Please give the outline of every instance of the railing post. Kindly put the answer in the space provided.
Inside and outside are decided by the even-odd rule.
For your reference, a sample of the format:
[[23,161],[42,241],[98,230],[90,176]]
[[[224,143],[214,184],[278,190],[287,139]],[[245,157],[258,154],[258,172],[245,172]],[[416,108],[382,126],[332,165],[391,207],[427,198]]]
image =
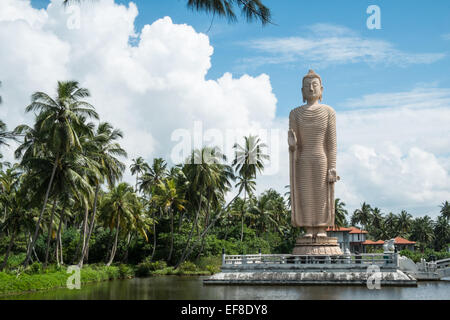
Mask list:
[[222,248],[222,264],[224,267],[225,263],[225,248]]
[[242,258],[241,262],[242,260],[242,265],[247,264],[247,258],[245,254],[244,256],[243,254]]

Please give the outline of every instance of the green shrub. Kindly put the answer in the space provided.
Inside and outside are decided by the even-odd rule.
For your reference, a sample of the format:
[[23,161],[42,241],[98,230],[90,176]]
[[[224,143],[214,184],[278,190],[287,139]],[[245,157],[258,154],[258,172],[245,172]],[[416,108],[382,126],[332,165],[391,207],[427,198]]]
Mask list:
[[136,268],[136,276],[140,277],[144,277],[149,276],[155,271],[164,269],[167,267],[167,263],[165,261],[161,261],[149,262],[148,258],[147,257],[144,261],[139,264]]
[[216,265],[207,265],[205,269],[212,275],[212,274],[219,273],[221,271],[220,267],[219,267]]
[[26,274],[38,274],[42,273],[42,267],[41,263],[37,262],[35,262],[28,266],[28,267],[25,271]]
[[132,278],[134,275],[134,270],[129,266],[124,264],[120,264],[119,267],[119,272],[120,278]]
[[192,262],[188,261],[184,261],[178,268],[179,271],[180,269],[180,272],[193,272],[198,271],[198,269],[196,265]]

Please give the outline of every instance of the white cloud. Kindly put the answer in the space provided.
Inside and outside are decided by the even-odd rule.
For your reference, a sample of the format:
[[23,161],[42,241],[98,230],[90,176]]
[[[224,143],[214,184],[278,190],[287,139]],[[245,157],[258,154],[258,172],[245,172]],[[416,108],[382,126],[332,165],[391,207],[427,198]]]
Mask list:
[[[62,0],[54,0],[46,10],[33,10],[29,0],[0,0],[0,60],[0,78],[3,82],[2,93],[4,103],[0,108],[0,117],[11,128],[21,123],[33,121],[32,115],[25,115],[24,110],[32,93],[38,90],[53,93],[58,80],[76,79],[91,91],[93,103],[103,119],[123,130],[125,134],[123,144],[129,153],[128,164],[133,157],[142,156],[149,160],[158,155],[168,159],[175,143],[170,140],[171,133],[178,128],[192,129],[195,121],[202,121],[204,130],[216,128],[223,132],[227,129],[240,128],[256,132],[260,129],[280,129],[278,149],[272,155],[273,160],[278,154],[279,172],[259,177],[257,186],[259,192],[271,187],[283,193],[289,181],[286,131],[288,124],[287,119],[275,117],[276,101],[268,75],[234,77],[229,72],[215,80],[206,80],[205,76],[210,68],[213,49],[207,36],[184,24],[174,24],[168,16],[158,20],[140,30],[134,30],[138,9],[132,2],[127,6],[115,4],[113,0],[102,0],[95,4],[86,4],[81,7],[81,29],[67,29],[68,14],[60,4]],[[342,198],[352,211],[364,201],[397,212],[403,208],[411,208],[412,213],[420,214],[438,211],[438,204],[449,198],[450,144],[448,124],[450,120],[450,89],[433,87],[397,93],[374,94],[342,102],[348,109],[337,113],[338,137],[338,170],[343,180],[336,185],[336,195]],[[298,59],[297,51],[307,58],[316,54],[327,62],[334,58],[324,50],[328,45],[339,63],[365,60],[374,62],[383,60],[383,55],[392,53],[399,59],[407,56],[412,61],[419,62],[418,56],[401,52],[388,43],[362,39],[345,28],[320,25],[315,30],[320,36],[319,47],[308,38],[302,38],[300,48],[296,39],[282,39],[289,48],[286,52],[281,52],[281,42],[265,49],[284,59],[292,52],[291,59]],[[361,40],[366,49],[355,55],[355,51],[362,49]],[[126,179],[134,183],[128,172]],[[11,155],[11,150],[2,153]]]
[[[450,118],[450,89],[433,87],[402,92],[377,93],[345,101],[337,106],[337,128],[338,148],[337,167],[341,180],[336,185],[336,195],[346,203],[350,213],[357,208],[365,201],[380,208],[386,213],[390,211],[397,213],[404,208],[414,215],[430,214],[435,217],[439,212],[439,205],[444,201],[450,199]],[[281,169],[279,174],[260,178],[258,182],[258,192],[271,187],[284,192],[289,179],[286,129],[289,121],[285,118],[276,120],[274,125],[283,132],[280,142],[279,156]],[[343,105],[352,107],[343,110]]]
[[[175,143],[170,141],[171,131],[180,128],[192,129],[194,121],[201,120],[205,129],[212,128],[224,129],[269,127],[275,117],[276,99],[272,91],[269,77],[265,74],[255,77],[245,75],[236,79],[228,72],[216,80],[206,80],[205,76],[210,68],[213,49],[207,36],[184,24],[174,24],[168,16],[145,26],[140,30],[135,30],[134,22],[139,10],[133,2],[127,6],[115,4],[113,0],[103,0],[81,6],[80,29],[68,29],[67,22],[73,15],[61,5],[62,0],[53,0],[46,10],[37,10],[32,8],[29,0],[0,1],[0,12],[12,12],[8,16],[0,15],[0,42],[9,45],[0,47],[0,77],[3,82],[2,94],[5,102],[0,111],[0,117],[12,128],[20,123],[32,121],[32,115],[24,115],[24,109],[34,91],[43,91],[53,94],[58,80],[77,79],[81,85],[90,89],[92,96],[91,101],[104,121],[108,121],[125,132],[123,144],[129,153],[129,161],[140,154],[149,160],[159,155],[169,159],[171,149]],[[130,45],[130,39],[134,39],[135,45]]]
[[257,65],[272,63],[287,63],[300,60],[310,64],[314,67],[324,67],[331,64],[342,64],[364,62],[370,65],[377,64],[390,64],[402,66],[413,64],[427,64],[432,63],[445,57],[445,53],[408,53],[396,48],[393,44],[388,41],[362,37],[350,29],[343,26],[330,25],[321,23],[311,26],[307,31],[308,35],[282,38],[267,38],[251,41],[245,44],[248,47],[262,51],[269,54],[270,56],[257,57],[243,60],[248,64]]

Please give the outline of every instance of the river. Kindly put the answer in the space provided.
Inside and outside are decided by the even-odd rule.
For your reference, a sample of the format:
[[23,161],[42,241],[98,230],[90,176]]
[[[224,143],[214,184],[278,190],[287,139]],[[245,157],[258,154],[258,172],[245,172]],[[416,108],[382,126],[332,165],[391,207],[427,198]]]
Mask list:
[[357,299],[362,300],[389,299],[387,300],[411,299],[425,300],[429,299],[444,300],[450,299],[450,281],[420,282],[418,287],[383,287],[379,290],[370,290],[363,286],[359,287],[355,286],[241,286],[203,285],[202,281],[205,277],[160,276],[162,277],[137,278],[126,280],[117,280],[84,285],[80,290],[58,289],[1,297],[0,299],[51,300],[155,300],[210,300],[231,300],[235,299],[244,300],[257,300],[261,299],[280,300],[337,299],[352,300]]

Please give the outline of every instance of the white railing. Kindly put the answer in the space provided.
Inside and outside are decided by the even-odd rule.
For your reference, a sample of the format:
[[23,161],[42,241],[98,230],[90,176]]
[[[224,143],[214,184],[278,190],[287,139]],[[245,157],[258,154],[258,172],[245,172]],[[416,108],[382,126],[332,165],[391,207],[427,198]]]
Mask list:
[[256,268],[272,267],[295,266],[327,265],[336,267],[344,265],[349,266],[361,267],[369,265],[375,265],[393,267],[397,267],[397,253],[379,253],[377,254],[355,254],[335,256],[313,255],[272,254],[233,255],[229,255],[223,254],[222,259],[222,267],[229,268],[244,268],[242,267],[250,268],[253,266]]

